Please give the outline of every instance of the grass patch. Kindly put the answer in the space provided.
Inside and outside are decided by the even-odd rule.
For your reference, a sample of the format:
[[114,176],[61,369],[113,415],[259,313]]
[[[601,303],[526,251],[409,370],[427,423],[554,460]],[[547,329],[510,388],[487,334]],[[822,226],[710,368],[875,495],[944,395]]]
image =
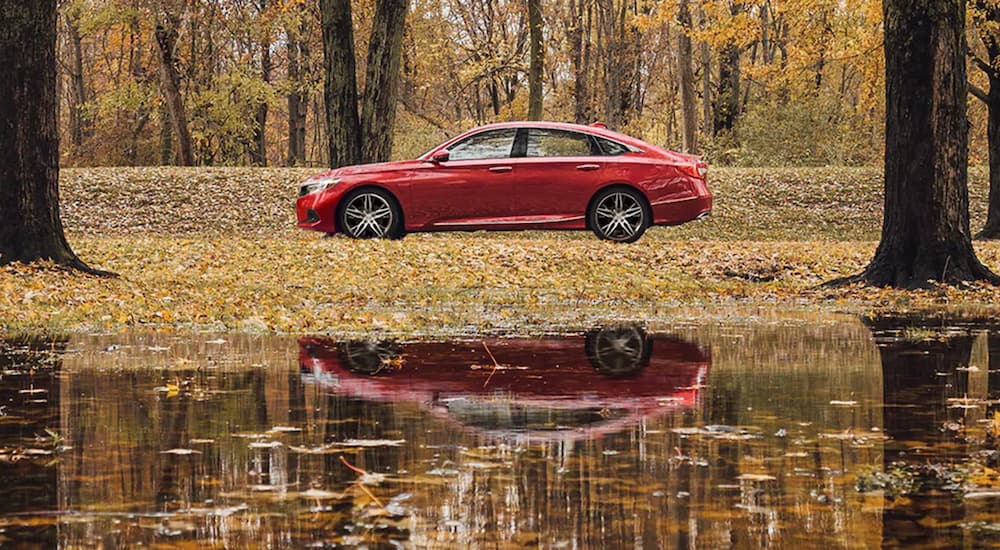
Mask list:
[[[92,265],[121,273],[117,280],[86,277],[36,265],[0,267],[0,327],[9,330],[85,331],[145,328],[283,332],[383,332],[406,335],[476,332],[532,332],[626,319],[708,318],[734,311],[812,310],[859,313],[877,309],[900,311],[947,308],[987,314],[995,312],[1000,290],[990,287],[903,292],[873,289],[817,289],[821,282],[859,271],[873,255],[880,222],[880,178],[874,169],[726,169],[713,172],[716,214],[706,222],[654,229],[635,245],[602,243],[586,232],[545,232],[416,234],[399,241],[351,241],[293,229],[294,185],[311,172],[301,169],[115,169],[64,170],[63,192],[66,222],[74,248]],[[1000,244],[976,243],[980,257],[989,265],[1000,268]],[[985,185],[979,172],[971,194],[980,214],[985,209]]]

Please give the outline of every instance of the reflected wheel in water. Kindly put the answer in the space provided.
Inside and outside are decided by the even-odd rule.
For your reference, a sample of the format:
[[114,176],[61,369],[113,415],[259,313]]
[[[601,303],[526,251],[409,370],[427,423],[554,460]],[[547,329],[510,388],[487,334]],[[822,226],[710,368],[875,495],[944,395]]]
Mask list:
[[398,354],[397,346],[389,342],[357,341],[349,341],[341,344],[339,349],[344,366],[353,372],[364,374],[373,375],[387,369],[387,367]]
[[628,376],[638,373],[648,365],[652,349],[652,342],[641,328],[634,326],[622,326],[603,329],[589,333],[586,338],[586,353],[595,369],[600,373],[612,376]]

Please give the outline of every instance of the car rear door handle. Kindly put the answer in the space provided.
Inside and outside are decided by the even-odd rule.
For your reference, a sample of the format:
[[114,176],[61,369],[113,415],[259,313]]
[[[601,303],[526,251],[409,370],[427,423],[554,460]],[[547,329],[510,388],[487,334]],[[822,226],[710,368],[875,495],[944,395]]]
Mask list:
[[600,168],[600,165],[596,164],[581,164],[576,166],[577,169],[583,171],[591,171],[596,170]]
[[489,172],[500,173],[506,173],[512,171],[512,166],[494,166],[489,168]]

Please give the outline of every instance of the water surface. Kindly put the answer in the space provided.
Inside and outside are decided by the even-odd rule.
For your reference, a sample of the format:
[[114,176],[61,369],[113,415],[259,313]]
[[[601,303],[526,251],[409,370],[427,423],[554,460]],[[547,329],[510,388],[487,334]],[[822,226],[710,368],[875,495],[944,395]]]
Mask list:
[[998,458],[991,430],[1000,366],[1000,335],[989,327],[935,322],[846,320],[830,323],[688,326],[653,332],[628,323],[568,336],[404,343],[375,340],[197,335],[76,336],[60,339],[8,339],[0,347],[0,547],[322,547],[342,545],[427,548],[548,548],[971,547],[1000,544],[1000,481],[989,478]]

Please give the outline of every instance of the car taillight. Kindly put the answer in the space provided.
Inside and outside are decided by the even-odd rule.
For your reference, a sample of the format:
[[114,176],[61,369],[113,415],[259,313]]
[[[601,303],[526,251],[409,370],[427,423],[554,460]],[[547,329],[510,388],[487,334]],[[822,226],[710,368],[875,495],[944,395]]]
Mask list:
[[708,165],[701,161],[695,162],[697,163],[680,165],[680,167],[684,172],[693,177],[701,179],[705,179],[708,172]]

